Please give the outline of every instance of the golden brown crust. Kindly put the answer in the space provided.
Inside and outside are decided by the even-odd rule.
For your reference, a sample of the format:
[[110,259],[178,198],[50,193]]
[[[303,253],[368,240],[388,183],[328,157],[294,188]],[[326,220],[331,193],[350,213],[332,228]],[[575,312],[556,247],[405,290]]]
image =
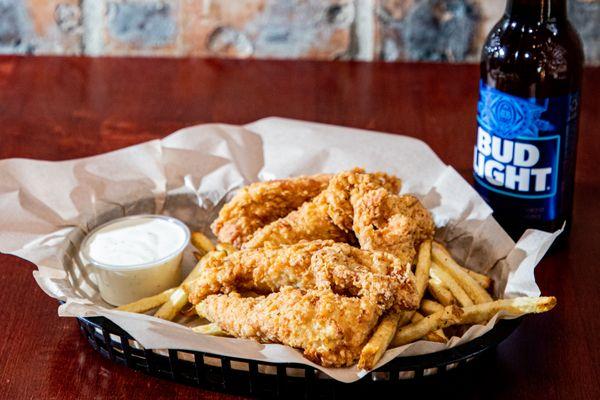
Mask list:
[[256,230],[288,214],[323,191],[329,182],[331,175],[320,174],[312,176],[302,176],[293,178],[253,183],[240,189],[236,194],[221,210],[218,217],[212,224],[211,228],[220,242],[229,243],[238,248],[249,239]]
[[415,237],[415,241],[417,245],[423,241],[433,239],[435,232],[435,224],[431,214],[415,196],[406,194],[408,195],[397,196],[397,208],[415,222],[416,228],[414,233]]
[[365,251],[340,242],[316,251],[312,258],[311,267],[315,277],[315,284],[317,288],[330,290],[338,294],[368,298],[380,305],[386,310],[392,307],[397,311],[417,309],[419,301],[416,290],[415,278],[408,263],[403,263],[396,257],[388,253],[376,251]]
[[263,294],[276,291],[285,286],[308,287],[312,286],[314,281],[313,275],[309,268],[312,256],[316,251],[324,247],[333,245],[334,241],[313,241],[275,248],[265,248],[241,250],[228,255],[213,256],[204,261],[198,278],[183,285],[192,304],[196,304],[211,294],[249,290]]
[[435,227],[429,211],[424,208],[417,198],[411,195],[394,195],[384,189],[377,189],[368,192],[355,202],[353,227],[362,249],[385,251],[395,255],[405,262],[412,262],[416,253],[415,247],[422,241],[433,237]]
[[241,247],[246,248],[258,248],[266,245],[275,246],[297,243],[302,240],[312,241],[313,240],[333,240],[339,242],[348,242],[353,240],[353,234],[349,234],[340,229],[329,217],[327,211],[327,204],[324,196],[324,191],[311,200],[305,203],[297,210],[291,212],[287,215],[257,230],[248,241]]
[[243,298],[236,294],[209,296],[197,306],[197,311],[209,320],[218,324],[221,329],[237,337],[251,338],[264,342],[282,343],[303,350],[306,357],[326,367],[337,367],[350,366],[356,362],[364,345],[369,337],[381,314],[381,308],[366,299],[344,297],[325,290],[311,290],[305,291],[288,287],[265,297]]
[[257,230],[243,247],[248,248],[256,248],[269,244],[273,245],[290,244],[303,240],[331,239],[340,242],[353,242],[355,236],[352,231],[353,211],[352,199],[360,198],[366,191],[377,188],[384,188],[394,193],[398,192],[400,188],[400,179],[383,173],[366,173],[361,169],[358,168],[337,174],[331,177],[328,187],[310,201],[305,203],[298,209],[262,228]]
[[[221,329],[235,336],[284,344],[303,349],[305,356],[322,365],[335,367],[348,366],[355,362],[381,315],[390,309],[396,312],[418,308],[419,302],[415,280],[411,267],[419,242],[433,237],[434,225],[430,214],[413,195],[399,196],[400,179],[383,173],[367,173],[360,168],[330,176],[303,177],[287,180],[258,183],[242,189],[223,209],[212,227],[220,241],[231,243],[242,250],[227,254],[223,251],[204,258],[199,278],[183,285],[199,314],[218,324]],[[243,297],[239,294],[248,291],[259,297]],[[350,246],[358,240],[361,248]]]
[[327,289],[339,294],[369,298],[386,310],[391,307],[398,309],[413,309],[418,307],[414,279],[409,265],[403,264],[391,254],[361,250],[346,244],[329,241],[313,241],[274,248],[263,248],[238,251],[226,256],[222,254],[209,257],[201,266],[200,275],[196,280],[184,284],[190,303],[196,304],[211,294],[228,293],[235,291],[251,291],[264,294],[277,291],[286,286],[308,289]]
[[334,175],[329,184],[323,193],[327,203],[327,210],[328,214],[334,223],[343,230],[347,232],[351,231],[353,227],[354,203],[359,199],[367,192],[371,190],[382,188],[394,194],[399,192],[401,185],[401,181],[396,177],[381,172],[371,173],[366,173],[362,168],[355,168],[355,169]]

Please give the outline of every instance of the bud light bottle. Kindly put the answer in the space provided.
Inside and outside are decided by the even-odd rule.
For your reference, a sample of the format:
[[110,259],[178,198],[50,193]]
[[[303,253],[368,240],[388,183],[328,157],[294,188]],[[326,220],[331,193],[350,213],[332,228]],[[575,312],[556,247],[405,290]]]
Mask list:
[[492,208],[495,217],[515,240],[529,227],[555,232],[566,222],[568,232],[572,212],[580,91],[583,61],[581,41],[566,17],[566,0],[508,0],[504,15],[490,33],[483,47],[480,69],[479,98],[477,113],[478,124],[474,154],[474,178],[476,189]]

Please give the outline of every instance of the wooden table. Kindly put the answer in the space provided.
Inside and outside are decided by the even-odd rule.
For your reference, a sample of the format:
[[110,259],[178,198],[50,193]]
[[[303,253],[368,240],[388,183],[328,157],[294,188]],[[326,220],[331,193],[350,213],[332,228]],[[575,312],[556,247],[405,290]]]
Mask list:
[[[57,161],[96,154],[164,136],[181,127],[213,121],[241,124],[268,116],[289,117],[411,135],[426,140],[443,160],[469,176],[474,139],[478,72],[476,66],[431,64],[382,64],[152,59],[109,59],[0,57],[0,158],[25,157]],[[515,332],[482,367],[457,373],[443,383],[400,387],[396,396],[433,392],[459,394],[465,398],[544,399],[600,399],[599,293],[600,261],[600,182],[597,159],[600,152],[599,114],[600,68],[585,71],[578,162],[574,228],[569,247],[543,259],[537,273],[543,293],[557,296],[560,304],[553,312],[525,320]],[[107,361],[91,349],[80,334],[74,320],[56,317],[57,303],[38,288],[31,275],[34,265],[14,257],[0,254],[0,398],[27,399],[155,398],[157,394],[179,397],[234,398],[157,379]]]

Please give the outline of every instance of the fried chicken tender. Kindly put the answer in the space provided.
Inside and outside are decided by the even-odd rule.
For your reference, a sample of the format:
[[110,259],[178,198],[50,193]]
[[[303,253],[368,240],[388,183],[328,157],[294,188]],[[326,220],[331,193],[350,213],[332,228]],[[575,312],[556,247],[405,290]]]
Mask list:
[[353,228],[362,249],[385,251],[393,254],[405,262],[412,262],[416,254],[416,246],[424,240],[433,238],[435,227],[431,214],[420,202],[417,198],[411,195],[395,195],[384,189],[376,189],[366,193],[355,202]]
[[206,259],[200,269],[200,276],[196,279],[183,285],[188,294],[190,303],[196,304],[210,294],[227,293],[234,291],[255,291],[263,294],[276,291],[285,286],[309,287],[314,282],[314,278],[309,268],[313,254],[318,250],[335,243],[332,241],[313,241],[275,248],[265,248],[242,250],[227,255],[223,253]]
[[326,189],[310,201],[303,204],[300,208],[256,231],[251,238],[243,247],[248,248],[257,248],[268,244],[275,245],[296,243],[301,240],[309,240],[330,239],[339,242],[354,242],[355,238],[352,229],[353,209],[351,198],[358,198],[366,191],[377,188],[384,188],[394,193],[398,192],[400,188],[400,179],[383,173],[365,173],[363,169],[356,168],[352,170],[334,175]]
[[286,216],[275,221],[257,230],[248,241],[241,248],[257,248],[265,246],[275,246],[296,243],[303,240],[325,240],[330,239],[339,242],[350,242],[354,240],[353,234],[344,231],[337,226],[329,217],[327,210],[328,206],[323,191],[310,201],[306,202],[297,210],[291,212]]
[[330,290],[338,294],[368,298],[380,305],[386,310],[392,307],[397,311],[416,309],[419,305],[415,279],[409,263],[403,263],[396,257],[388,253],[376,251],[365,251],[346,244],[338,243],[318,250],[312,257],[311,266],[317,288]]
[[273,248],[265,248],[242,250],[229,255],[214,256],[202,265],[199,278],[183,285],[191,303],[196,304],[211,294],[228,293],[235,291],[251,291],[263,294],[277,291],[286,286],[291,286],[304,289],[325,289],[343,295],[364,297],[370,299],[385,310],[392,307],[397,310],[415,309],[418,305],[414,278],[409,265],[403,264],[394,256],[386,253],[361,250],[346,244],[329,241],[314,241]]
[[394,194],[398,193],[401,187],[401,181],[396,177],[381,172],[371,173],[366,173],[362,168],[354,168],[353,170],[347,171],[334,175],[323,194],[326,198],[328,215],[339,228],[347,232],[352,232],[353,226],[354,204],[368,191],[381,188],[386,190]]
[[299,207],[305,202],[316,196],[326,188],[332,175],[321,174],[312,176],[303,176],[292,178],[253,183],[240,189],[236,194],[221,210],[218,217],[210,227],[220,242],[229,243],[238,248],[249,239],[256,230],[288,214]]
[[196,306],[198,314],[217,324],[221,329],[236,337],[250,338],[265,342],[280,343],[302,349],[307,358],[326,367],[338,367],[349,366],[355,363],[359,356],[360,352],[378,321],[382,311],[376,304],[364,298],[343,297],[326,290],[303,290],[288,287],[265,297],[243,298],[235,293],[227,295],[212,295]]

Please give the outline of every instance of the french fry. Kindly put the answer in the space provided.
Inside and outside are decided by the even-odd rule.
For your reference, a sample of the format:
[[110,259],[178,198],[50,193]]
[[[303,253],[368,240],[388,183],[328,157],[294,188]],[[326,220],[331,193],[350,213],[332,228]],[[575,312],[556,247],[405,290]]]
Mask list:
[[[428,240],[421,243],[417,258],[417,263],[415,271],[416,285],[419,301],[422,299],[428,286],[429,272],[431,264],[431,241]],[[398,327],[404,326],[410,322],[414,312],[412,311],[404,311],[400,313],[399,320],[397,324]]]
[[215,323],[208,323],[210,324],[201,325],[191,328],[194,332],[208,335],[217,336],[229,336],[225,331],[221,330],[219,326]]
[[362,349],[358,364],[358,368],[368,370],[373,369],[377,363],[381,358],[387,349],[396,332],[400,315],[401,314],[392,312],[384,316],[373,334],[367,343]]
[[475,305],[463,308],[451,305],[446,307],[443,311],[439,311],[421,320],[414,322],[399,329],[392,341],[392,346],[398,346],[412,342],[438,329],[454,325],[471,324],[480,324],[485,323],[491,319],[496,313],[503,311],[513,316],[531,313],[540,313],[549,311],[555,306],[557,302],[555,297],[541,297],[537,298],[529,297],[522,297],[520,298],[499,300],[487,303]]
[[[492,279],[489,277],[485,275],[469,269],[465,267],[461,266],[460,267],[461,269],[469,274],[479,285],[485,289],[489,289],[492,283]],[[443,250],[448,256],[448,257],[452,258],[452,257],[449,252],[444,246],[440,245]]]
[[453,320],[457,318],[456,314],[460,313],[460,308],[456,306],[452,305],[447,307],[443,310],[430,315],[420,320],[400,328],[392,341],[392,346],[399,346],[413,342],[423,337],[432,332],[450,325]]
[[433,260],[437,263],[456,280],[475,304],[480,304],[493,301],[490,295],[458,264],[454,261],[447,251],[439,243],[435,242],[432,246],[432,250]]
[[173,292],[175,292],[176,288],[170,288],[156,295],[144,298],[128,304],[117,307],[116,310],[137,313],[144,313],[152,309],[160,306],[166,302],[169,298]]
[[192,232],[191,237],[191,242],[193,246],[197,249],[206,253],[210,252],[215,250],[216,248],[210,239],[200,232]]
[[466,292],[456,280],[447,272],[436,264],[433,264],[430,270],[430,275],[435,279],[441,281],[444,286],[448,289],[457,300],[461,306],[469,306],[474,304],[473,302]]
[[[442,329],[437,329],[437,330],[429,333],[425,335],[422,339],[428,341],[443,343],[447,342],[447,338]],[[412,319],[411,318],[411,322],[417,322],[425,318],[423,315],[418,312],[415,312]]]
[[173,320],[180,310],[184,307],[188,300],[187,294],[182,287],[178,287],[175,291],[169,298],[157,311],[154,316],[162,319],[169,320],[169,321]]
[[[370,339],[362,350],[358,365],[359,368],[368,370],[373,368],[381,358],[387,349],[396,332],[397,328],[411,321],[415,311],[405,311],[400,313],[390,313],[383,318]],[[419,247],[416,267],[415,271],[416,285],[419,301],[424,296],[428,281],[431,264],[431,241],[428,240],[421,243]]]
[[411,322],[411,318],[414,313],[413,311],[403,311],[399,313],[399,320],[397,325],[397,329]]
[[199,262],[202,258],[205,255],[203,254],[198,251],[194,251],[193,254],[193,255],[197,262]]
[[[188,300],[188,296],[183,287],[184,284],[198,277],[203,264],[204,257],[203,259],[199,261],[182,283],[169,297],[167,301],[158,309],[154,315],[159,318],[171,321],[186,304]],[[205,257],[210,257],[211,253],[208,253]]]
[[225,253],[230,254],[237,251],[237,250],[234,246],[229,243],[218,243],[216,247],[217,250],[227,252]]
[[421,303],[420,309],[425,315],[429,315],[442,310],[444,309],[444,306],[437,302],[432,300],[427,299],[423,299]]
[[516,315],[534,313],[541,313],[549,311],[554,308],[557,302],[556,297],[521,297],[519,298],[498,300],[489,303],[481,304],[463,308],[459,323],[462,324],[479,324],[487,322],[498,312],[503,311],[510,315]]
[[432,278],[428,282],[428,290],[431,295],[440,303],[445,306],[453,305],[456,302],[452,294],[447,288],[443,286],[442,282],[437,279]]
[[492,279],[489,277],[485,275],[461,266],[461,268],[469,274],[481,287],[485,289],[489,289],[492,283]]
[[425,291],[427,287],[427,283],[429,279],[429,275],[431,264],[431,247],[432,245],[431,240],[427,240],[420,243],[418,254],[417,263],[415,271],[416,288],[420,299],[424,296]]
[[444,343],[448,342],[448,338],[445,333],[443,329],[439,329],[429,334],[425,337],[430,341],[436,341],[440,343]]

